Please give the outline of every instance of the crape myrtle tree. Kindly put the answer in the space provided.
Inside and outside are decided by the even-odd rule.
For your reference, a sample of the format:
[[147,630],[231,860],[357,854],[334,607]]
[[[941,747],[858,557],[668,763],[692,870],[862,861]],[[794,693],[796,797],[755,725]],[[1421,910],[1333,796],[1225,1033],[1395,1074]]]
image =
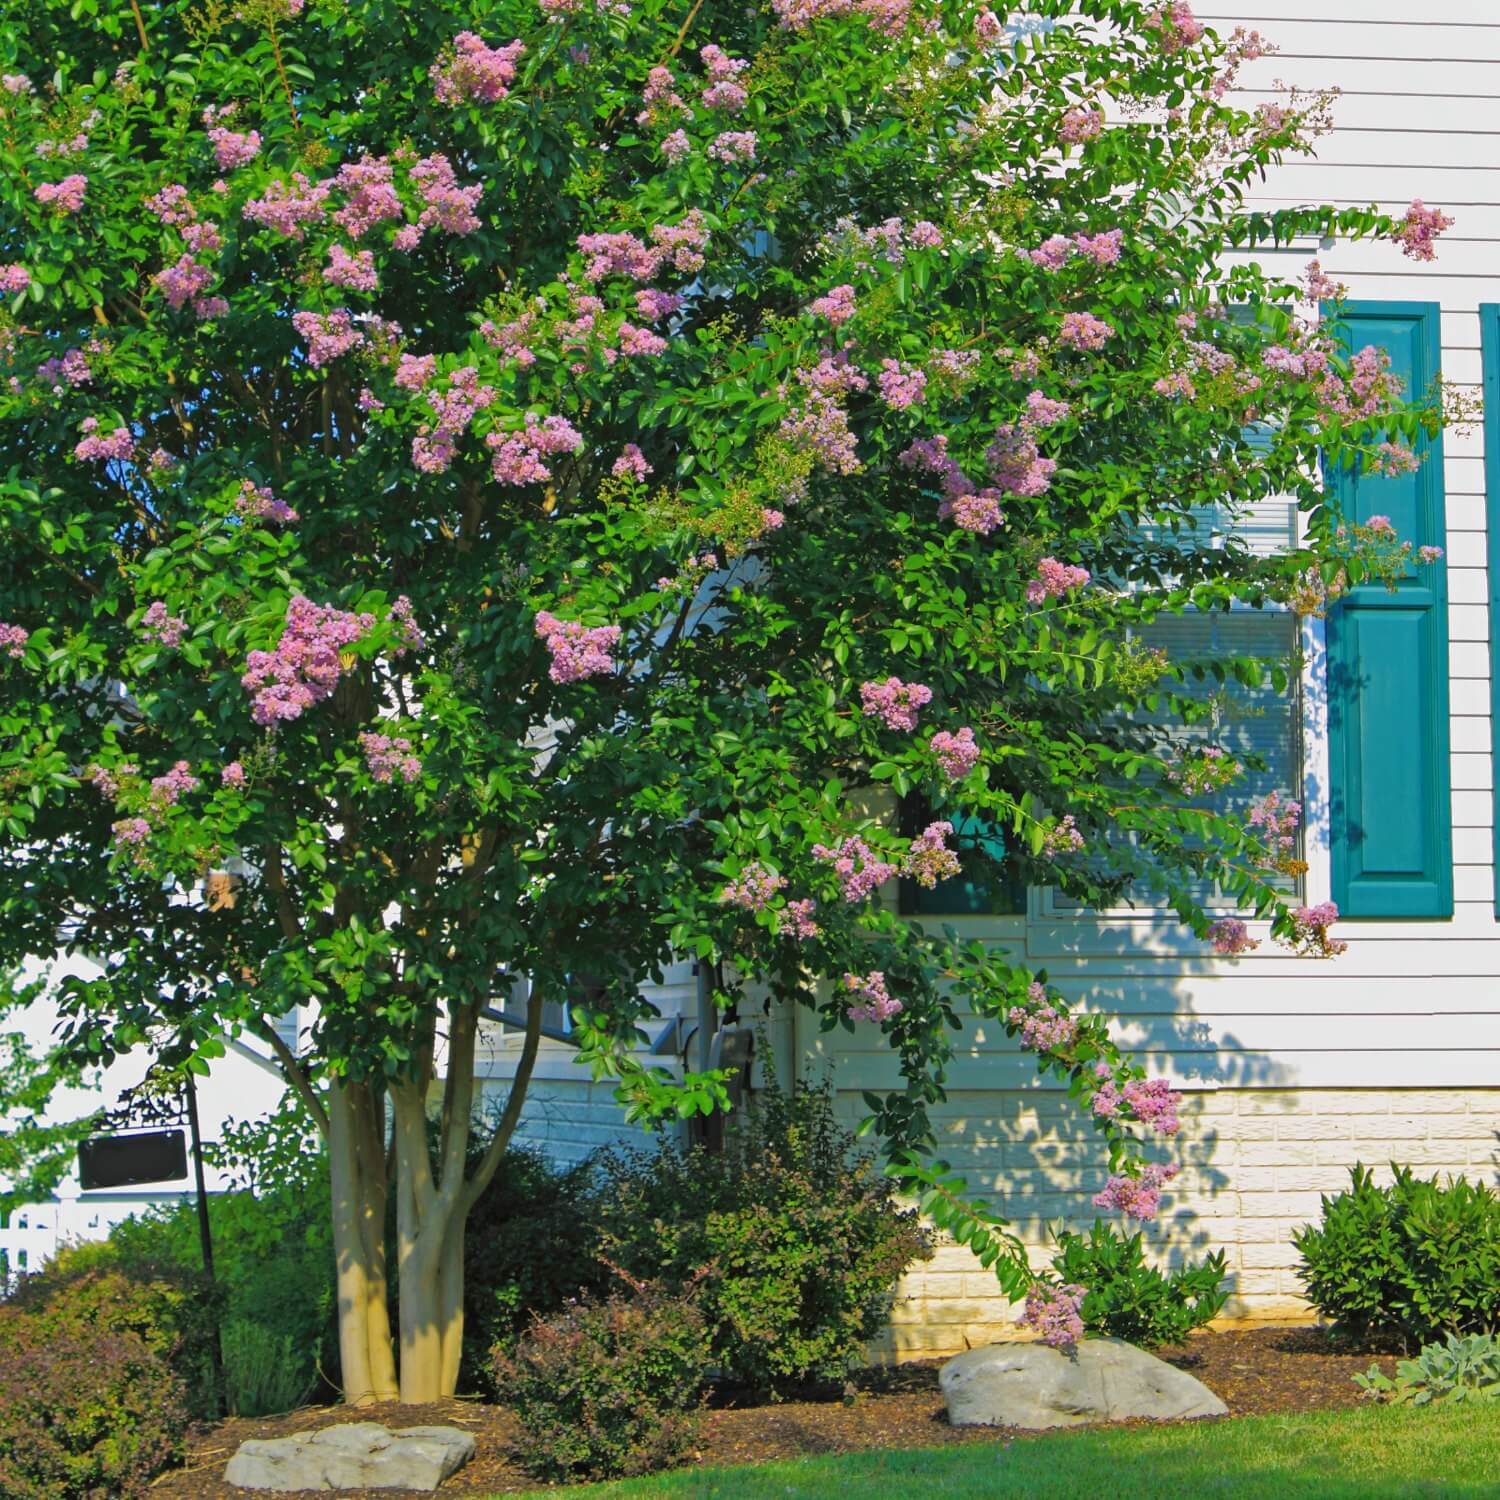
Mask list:
[[[1212,743],[1180,753],[1169,726],[1206,714],[1204,685],[1286,683],[1287,660],[1173,660],[1141,641],[1157,620],[1242,606],[1318,608],[1348,582],[1418,564],[1387,525],[1341,526],[1316,482],[1318,457],[1399,471],[1437,395],[1398,389],[1378,351],[1348,351],[1308,304],[1337,293],[1316,268],[1290,285],[1226,253],[1310,233],[1391,237],[1425,259],[1443,216],[1304,208],[1263,218],[1241,202],[1266,165],[1308,146],[1322,101],[1234,108],[1227,88],[1260,37],[1216,38],[1179,2],[1035,0],[1006,17],[964,0],[192,0],[9,0],[1,92],[0,639],[0,958],[85,951],[103,975],[62,985],[62,1049],[91,1065],[151,1039],[171,1065],[202,1071],[230,1034],[263,1037],[326,1136],[333,1176],[344,1390],[351,1400],[451,1393],[460,1355],[462,1223],[517,1125],[548,1001],[574,1004],[582,1055],[641,1117],[715,1108],[721,1076],[670,1077],[633,1059],[649,983],[672,954],[695,953],[842,1028],[878,1027],[905,1082],[870,1101],[872,1122],[925,1206],[1021,1294],[1031,1283],[1019,1242],[934,1157],[930,1125],[961,1004],[1000,1021],[1061,1075],[1104,1135],[1114,1172],[1105,1201],[1147,1216],[1166,1174],[1130,1142],[1176,1129],[1174,1096],[1010,958],[898,919],[876,899],[883,882],[1005,872],[1097,905],[1144,893],[1225,954],[1250,945],[1243,921],[1204,913],[1206,881],[1302,951],[1331,952],[1330,908],[1292,908],[1293,788],[1230,820],[1205,801],[1248,766]],[[514,1084],[493,1126],[474,1125],[480,1013],[520,975],[533,981]],[[1264,558],[1232,537],[1244,506],[1283,493],[1306,513],[1302,549]],[[1069,1337],[1069,1289],[1034,1288],[1033,1322]],[[295,1004],[316,1016],[295,1050],[269,1024]],[[398,1268],[387,1265],[382,1225],[394,1197]]]

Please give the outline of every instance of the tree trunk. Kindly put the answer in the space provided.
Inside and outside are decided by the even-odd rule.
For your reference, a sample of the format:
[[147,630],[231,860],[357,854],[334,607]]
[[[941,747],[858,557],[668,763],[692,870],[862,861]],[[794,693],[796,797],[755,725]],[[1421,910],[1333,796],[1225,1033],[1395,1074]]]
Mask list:
[[[474,1096],[474,1066],[479,1007],[454,1005],[449,1018],[447,1064],[440,1139],[435,1155],[428,1138],[426,1089],[418,1081],[390,1085],[397,1221],[396,1251],[399,1274],[399,1383],[393,1363],[388,1319],[382,1229],[386,1204],[383,1113],[378,1094],[365,1085],[337,1084],[331,1093],[329,1144],[333,1171],[335,1234],[339,1255],[340,1337],[346,1399],[352,1403],[398,1397],[405,1404],[429,1404],[456,1394],[463,1343],[464,1231],[470,1211],[493,1177],[518,1122],[539,1045],[543,999],[535,986],[528,1005],[527,1030],[504,1110],[474,1176],[466,1176]],[[345,1242],[352,1247],[346,1276]]]
[[354,1406],[395,1399],[398,1393],[387,1301],[384,1226],[387,1194],[381,1106],[370,1084],[333,1082],[328,1094],[328,1129],[341,1377],[345,1401]]

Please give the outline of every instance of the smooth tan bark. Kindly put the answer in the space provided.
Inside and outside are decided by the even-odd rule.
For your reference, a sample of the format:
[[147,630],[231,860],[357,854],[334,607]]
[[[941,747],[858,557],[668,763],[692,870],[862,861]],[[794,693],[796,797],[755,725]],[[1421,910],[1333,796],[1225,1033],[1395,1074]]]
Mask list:
[[370,1136],[376,1121],[368,1085],[335,1083],[328,1094],[328,1131],[341,1376],[345,1401],[356,1406],[394,1399],[398,1393],[389,1322],[383,1236],[386,1191],[383,1159],[379,1173],[370,1172]]

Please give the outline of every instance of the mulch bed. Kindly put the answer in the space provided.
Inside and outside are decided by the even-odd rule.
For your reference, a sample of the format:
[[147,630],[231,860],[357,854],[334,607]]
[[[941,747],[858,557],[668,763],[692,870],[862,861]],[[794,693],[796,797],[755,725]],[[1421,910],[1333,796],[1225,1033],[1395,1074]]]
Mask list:
[[[996,1442],[1019,1436],[1002,1428],[950,1428],[937,1385],[941,1361],[924,1361],[865,1372],[851,1400],[792,1401],[760,1406],[718,1405],[704,1416],[698,1453],[703,1467],[747,1464],[805,1455],[879,1448],[917,1448],[959,1442]],[[1321,1329],[1258,1329],[1202,1333],[1161,1355],[1194,1375],[1223,1398],[1232,1416],[1300,1412],[1356,1405],[1360,1394],[1350,1378],[1376,1363],[1392,1374],[1396,1358],[1342,1347]],[[152,1492],[164,1500],[242,1500],[254,1493],[222,1484],[223,1467],[241,1442],[349,1421],[377,1421],[395,1427],[442,1423],[471,1430],[479,1446],[476,1458],[438,1492],[453,1500],[524,1491],[538,1486],[510,1457],[515,1421],[506,1409],[469,1401],[453,1401],[425,1407],[308,1408],[278,1418],[234,1419],[192,1434],[187,1467],[159,1477]],[[357,1492],[362,1500],[401,1500],[417,1492],[383,1490]]]

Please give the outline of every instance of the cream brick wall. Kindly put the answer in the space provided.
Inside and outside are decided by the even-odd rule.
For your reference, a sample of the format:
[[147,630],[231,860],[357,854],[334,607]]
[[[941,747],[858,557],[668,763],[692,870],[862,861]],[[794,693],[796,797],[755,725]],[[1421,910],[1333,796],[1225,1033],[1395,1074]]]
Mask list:
[[[1158,1224],[1146,1226],[1147,1241],[1170,1249],[1159,1264],[1223,1248],[1231,1275],[1231,1295],[1221,1322],[1306,1320],[1314,1314],[1302,1299],[1291,1235],[1298,1226],[1318,1219],[1321,1194],[1344,1188],[1351,1163],[1362,1161],[1387,1181],[1391,1159],[1429,1173],[1463,1174],[1477,1181],[1500,1183],[1500,1087],[1484,1089],[1223,1090],[1190,1094],[1184,1099],[1183,1128],[1169,1155],[1183,1167],[1169,1189]],[[1037,1266],[1046,1265],[1050,1224],[1085,1229],[1095,1215],[1088,1196],[1102,1183],[1098,1139],[1068,1099],[1054,1094],[998,1091],[950,1098],[939,1127],[946,1156],[1016,1224]],[[873,1352],[886,1359],[943,1355],[1016,1335],[1016,1312],[966,1248],[948,1243],[903,1280],[889,1332]]]

